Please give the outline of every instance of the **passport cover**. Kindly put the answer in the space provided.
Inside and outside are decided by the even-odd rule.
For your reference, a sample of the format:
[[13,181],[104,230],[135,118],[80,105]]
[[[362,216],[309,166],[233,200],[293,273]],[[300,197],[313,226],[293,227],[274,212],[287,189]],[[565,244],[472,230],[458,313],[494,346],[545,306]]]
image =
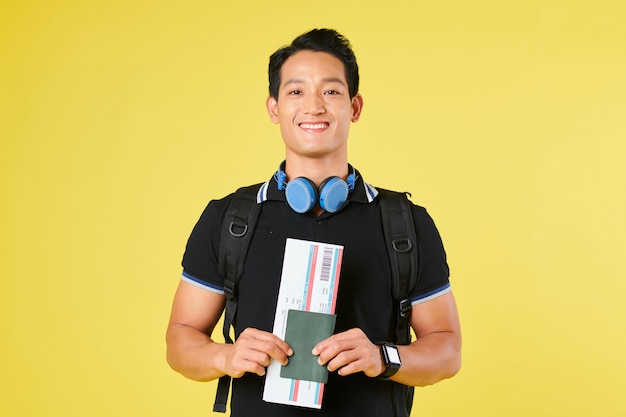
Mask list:
[[312,349],[320,342],[333,334],[336,319],[336,315],[296,310],[289,310],[286,325],[285,336],[285,340],[291,347],[294,353],[289,359],[289,363],[281,368],[280,376],[284,378],[326,383],[328,375],[328,371],[326,367],[318,364],[318,357],[311,353]]

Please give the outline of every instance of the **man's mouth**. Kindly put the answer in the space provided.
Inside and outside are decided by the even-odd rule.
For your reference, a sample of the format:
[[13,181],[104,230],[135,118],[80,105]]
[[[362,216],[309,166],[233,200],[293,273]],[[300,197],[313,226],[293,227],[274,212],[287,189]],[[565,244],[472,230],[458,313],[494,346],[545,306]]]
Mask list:
[[313,130],[317,130],[324,129],[328,127],[328,123],[324,122],[319,122],[321,123],[300,123],[299,125],[302,129]]

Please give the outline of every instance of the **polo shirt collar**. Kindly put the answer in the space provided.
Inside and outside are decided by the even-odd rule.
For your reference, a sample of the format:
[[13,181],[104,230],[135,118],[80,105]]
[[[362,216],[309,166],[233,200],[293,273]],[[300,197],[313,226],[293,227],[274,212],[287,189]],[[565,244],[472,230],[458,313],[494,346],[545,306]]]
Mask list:
[[[356,175],[354,190],[349,194],[348,201],[368,204],[374,201],[378,194],[378,191],[374,187],[363,181],[361,174],[350,165],[349,166],[349,170],[350,172],[354,171]],[[269,200],[280,201],[286,201],[285,193],[284,190],[279,190],[277,181],[274,174],[268,181],[262,184],[257,194],[257,203],[262,203]]]

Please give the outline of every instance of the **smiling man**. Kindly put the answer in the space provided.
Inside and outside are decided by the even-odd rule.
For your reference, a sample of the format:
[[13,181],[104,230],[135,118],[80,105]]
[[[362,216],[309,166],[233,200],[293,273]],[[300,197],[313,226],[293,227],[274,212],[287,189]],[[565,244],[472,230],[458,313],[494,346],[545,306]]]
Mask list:
[[[267,100],[267,106],[271,121],[280,124],[281,133],[286,146],[287,171],[288,177],[291,171],[314,168],[310,162],[321,165],[317,174],[324,177],[317,178],[320,181],[326,178],[330,166],[336,165],[337,173],[346,178],[348,174],[347,163],[347,141],[351,122],[358,122],[363,104],[360,94],[351,95],[346,79],[343,63],[337,58],[325,52],[304,50],[296,53],[286,60],[282,67],[280,87],[276,96],[270,96]],[[315,181],[316,178],[305,175]]]
[[[234,195],[209,203],[190,236],[183,260],[183,275],[174,299],[167,335],[167,360],[173,368],[190,379],[208,381],[228,375],[233,378],[231,416],[408,416],[413,392],[407,387],[429,385],[456,374],[460,367],[461,337],[457,310],[451,290],[445,252],[435,225],[424,208],[411,204],[419,264],[413,271],[415,285],[409,289],[409,322],[417,337],[412,343],[399,345],[397,340],[398,308],[393,293],[392,265],[385,242],[381,217],[381,193],[363,180],[361,173],[348,164],[348,140],[350,125],[360,119],[364,100],[358,92],[359,78],[356,59],[348,41],[334,30],[316,29],[300,36],[271,56],[269,67],[269,97],[266,104],[270,120],[279,125],[285,148],[285,159],[268,181],[258,187],[257,202],[260,212],[246,258],[243,276],[237,287],[238,306],[234,319],[235,343],[227,344],[214,341],[212,333],[225,307],[224,276],[219,272],[218,259],[222,222]],[[320,410],[263,402],[263,387],[267,367],[273,359],[284,365],[294,353],[291,346],[272,333],[285,246],[288,238],[336,244],[345,247],[336,307],[336,323],[333,335],[317,344],[311,352],[329,372]],[[303,207],[289,195],[289,185],[302,184],[310,191],[312,203]],[[345,187],[347,194],[339,203],[330,205],[323,203],[329,184]]]

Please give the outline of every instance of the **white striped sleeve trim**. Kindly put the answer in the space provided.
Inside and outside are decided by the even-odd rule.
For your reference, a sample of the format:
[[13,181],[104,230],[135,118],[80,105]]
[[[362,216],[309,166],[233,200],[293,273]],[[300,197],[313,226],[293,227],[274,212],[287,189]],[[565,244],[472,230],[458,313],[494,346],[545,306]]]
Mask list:
[[224,294],[223,288],[215,286],[213,286],[190,275],[185,273],[183,273],[181,277],[182,280],[195,286],[218,294]]
[[413,306],[426,302],[439,297],[451,291],[451,287],[450,282],[442,287],[419,296],[412,299],[410,304]]

